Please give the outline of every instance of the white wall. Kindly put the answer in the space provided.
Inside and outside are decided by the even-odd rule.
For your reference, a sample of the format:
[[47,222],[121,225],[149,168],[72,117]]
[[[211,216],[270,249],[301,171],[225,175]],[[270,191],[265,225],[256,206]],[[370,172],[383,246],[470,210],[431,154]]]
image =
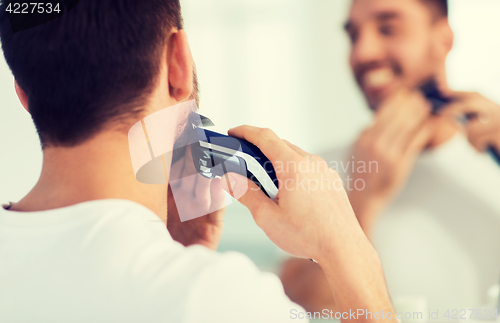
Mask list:
[[455,35],[454,49],[450,55],[447,63],[450,85],[457,90],[477,91],[499,103],[500,103],[500,39],[499,35],[500,27],[500,0],[448,0],[450,4],[450,19]]
[[16,201],[26,194],[36,182],[40,173],[42,156],[37,134],[32,122],[30,115],[26,112],[17,99],[14,88],[14,80],[1,54],[0,60],[0,151],[0,205],[9,201]]
[[223,0],[202,1],[183,0],[185,25],[198,69],[202,92],[201,110],[211,117],[221,131],[240,124],[249,124],[272,128],[281,136],[313,152],[344,141],[355,134],[368,115],[346,64],[348,43],[342,29],[349,1],[316,0],[312,1],[297,0],[245,1]]

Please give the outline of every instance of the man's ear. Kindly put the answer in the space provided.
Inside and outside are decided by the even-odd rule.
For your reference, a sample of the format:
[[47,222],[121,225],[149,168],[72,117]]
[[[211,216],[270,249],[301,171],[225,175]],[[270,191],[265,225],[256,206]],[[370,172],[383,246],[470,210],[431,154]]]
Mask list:
[[178,102],[185,100],[190,96],[193,90],[193,62],[187,39],[186,33],[182,30],[172,33],[169,39],[167,47],[168,54],[167,58],[169,87],[170,95]]
[[15,82],[15,90],[18,97],[21,103],[27,112],[29,113],[28,102],[28,98],[25,92],[21,88],[18,84],[16,80]]

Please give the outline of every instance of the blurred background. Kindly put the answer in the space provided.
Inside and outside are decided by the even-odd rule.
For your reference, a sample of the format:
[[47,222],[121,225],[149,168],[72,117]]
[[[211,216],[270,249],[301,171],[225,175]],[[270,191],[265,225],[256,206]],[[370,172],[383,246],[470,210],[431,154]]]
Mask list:
[[[201,112],[211,118],[216,124],[215,130],[222,132],[234,126],[248,124],[271,128],[282,137],[311,152],[318,153],[352,142],[370,120],[370,114],[349,70],[347,63],[349,42],[342,28],[349,6],[350,0],[182,0],[186,29],[197,68],[201,87]],[[500,0],[450,0],[450,20],[455,33],[455,45],[447,63],[450,85],[457,90],[477,91],[500,103],[500,39],[497,34],[500,29]],[[0,202],[17,201],[30,190],[35,183],[41,170],[41,151],[36,132],[28,114],[17,101],[11,74],[2,57],[0,61],[0,102],[2,114],[0,121]],[[245,253],[263,270],[276,271],[284,256],[255,224],[247,210],[236,203],[228,207],[220,250],[237,250]]]

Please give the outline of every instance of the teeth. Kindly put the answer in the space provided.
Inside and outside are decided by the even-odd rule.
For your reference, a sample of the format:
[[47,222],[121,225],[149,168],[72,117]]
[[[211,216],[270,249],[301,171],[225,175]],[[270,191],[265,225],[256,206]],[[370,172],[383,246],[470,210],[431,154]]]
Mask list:
[[389,83],[393,80],[394,76],[392,69],[388,68],[379,68],[381,69],[372,70],[364,74],[363,82],[365,86],[374,87],[381,87]]

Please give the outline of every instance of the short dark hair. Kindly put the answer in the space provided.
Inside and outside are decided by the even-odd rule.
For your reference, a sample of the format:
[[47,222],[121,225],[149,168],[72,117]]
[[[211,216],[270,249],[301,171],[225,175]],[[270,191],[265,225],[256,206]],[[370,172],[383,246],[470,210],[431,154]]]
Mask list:
[[80,0],[74,8],[58,18],[28,30],[13,32],[6,11],[6,3],[0,0],[0,37],[5,58],[18,84],[27,94],[30,111],[43,147],[50,146],[74,146],[87,140],[104,128],[107,124],[138,116],[156,84],[167,39],[173,28],[182,29],[182,18],[179,0]]
[[446,0],[420,0],[430,8],[433,15],[435,19],[444,18],[448,17],[448,1]]

